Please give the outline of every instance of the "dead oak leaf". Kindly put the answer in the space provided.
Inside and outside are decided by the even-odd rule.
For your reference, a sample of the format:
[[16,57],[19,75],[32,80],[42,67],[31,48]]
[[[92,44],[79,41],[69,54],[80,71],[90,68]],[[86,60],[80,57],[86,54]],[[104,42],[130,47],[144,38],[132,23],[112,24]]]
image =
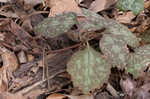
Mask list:
[[117,0],[96,0],[91,4],[89,9],[95,12],[98,12],[109,8],[109,7],[117,2]]
[[7,92],[1,92],[0,95],[0,99],[26,99],[28,98],[24,96],[21,94],[17,94],[19,93],[14,94]]
[[95,98],[91,95],[79,95],[81,96],[68,95],[55,93],[50,95],[45,99],[67,99],[65,98],[69,99],[67,98],[72,99],[93,99]]
[[49,2],[49,6],[51,9],[49,14],[49,18],[51,16],[56,16],[54,15],[60,14],[64,12],[74,12],[80,15],[82,14],[82,12],[80,8],[78,7],[77,3],[73,0],[50,0]]
[[66,96],[62,94],[59,94],[55,93],[50,95],[45,99],[64,99]]
[[132,20],[133,19],[136,17],[131,11],[130,12],[126,12],[121,15],[118,15],[116,18],[116,20],[120,22],[121,23],[130,23]]
[[0,54],[2,58],[3,62],[3,64],[2,68],[6,68],[9,70],[7,71],[14,72],[19,66],[18,61],[16,55],[15,54],[4,47],[1,47],[0,45]]
[[15,54],[4,47],[0,46],[0,53],[3,63],[3,65],[0,69],[0,92],[7,91],[8,87],[9,80],[12,75],[12,71],[13,73],[19,66],[17,58]]

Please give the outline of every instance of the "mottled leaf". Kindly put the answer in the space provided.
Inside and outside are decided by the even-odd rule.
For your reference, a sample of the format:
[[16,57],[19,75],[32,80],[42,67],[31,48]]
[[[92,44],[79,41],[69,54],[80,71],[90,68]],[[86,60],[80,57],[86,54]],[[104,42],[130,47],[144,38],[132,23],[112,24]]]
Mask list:
[[77,17],[75,13],[69,12],[70,13],[65,13],[58,15],[55,17],[51,17],[47,18],[40,23],[34,28],[35,32],[40,34],[46,37],[55,37],[59,35],[68,31],[73,25],[78,23],[77,21]]
[[144,71],[150,63],[150,45],[146,45],[144,46],[143,46],[139,48],[135,49],[135,53],[131,54],[128,62],[127,72],[131,73],[132,74],[136,77],[140,76],[141,73],[144,72]]
[[[83,14],[84,14],[87,20],[85,20],[81,22],[79,22],[79,30],[78,34],[77,32],[73,32],[72,31],[73,35],[77,35],[70,38],[73,40],[77,40],[79,38],[83,38],[81,37],[77,37],[79,36],[83,36],[87,37],[84,35],[88,35],[88,31],[94,31],[99,30],[105,28],[105,32],[103,32],[103,34],[107,33],[106,34],[110,33],[108,34],[113,34],[119,36],[121,37],[119,38],[122,38],[126,43],[127,44],[133,47],[137,47],[139,44],[139,42],[135,35],[131,32],[130,31],[127,27],[114,20],[109,19],[105,19],[105,18],[99,15],[92,11],[84,9],[81,10],[83,10]],[[76,38],[73,38],[74,37]]]
[[[82,9],[84,15],[86,19],[87,20],[81,21],[79,21],[78,30],[72,30],[68,32],[67,33],[68,37],[72,40],[77,42],[79,41],[83,41],[88,40],[88,38],[89,32],[93,34],[94,32],[94,31],[103,29],[107,23],[107,21],[101,16],[92,11],[86,9]],[[93,33],[91,32],[89,31],[93,31]]]
[[149,54],[150,56],[150,44],[148,44],[143,46],[142,46],[134,50],[136,54],[143,55],[148,55]]
[[78,88],[84,92],[82,93],[88,93],[90,91],[96,89],[94,88],[99,88],[107,81],[109,77],[110,71],[111,66],[110,65],[106,60],[102,58],[99,52],[97,52],[92,48],[88,46],[83,50],[77,51],[72,57],[70,61],[68,62],[67,66],[67,70],[68,72],[71,76],[73,83],[75,87],[80,87]]
[[120,38],[122,38],[126,43],[127,44],[133,47],[137,47],[139,44],[139,42],[136,36],[131,32],[130,31],[127,27],[114,20],[110,20],[112,19],[108,20],[106,21],[108,21],[108,25],[106,27],[106,31],[104,32],[109,33],[120,36]]
[[130,10],[135,14],[137,14],[141,12],[144,8],[144,0],[119,0],[117,5],[119,9],[120,9],[124,11],[126,11]]
[[126,66],[129,52],[125,42],[120,37],[109,34],[104,34],[103,37],[100,42],[100,48],[104,55],[106,55],[108,60],[113,66],[117,66],[117,67],[121,68]]
[[91,22],[93,22],[98,25],[103,26],[107,25],[106,19],[103,17],[90,10],[84,9],[82,9],[83,13],[87,19],[88,20]]

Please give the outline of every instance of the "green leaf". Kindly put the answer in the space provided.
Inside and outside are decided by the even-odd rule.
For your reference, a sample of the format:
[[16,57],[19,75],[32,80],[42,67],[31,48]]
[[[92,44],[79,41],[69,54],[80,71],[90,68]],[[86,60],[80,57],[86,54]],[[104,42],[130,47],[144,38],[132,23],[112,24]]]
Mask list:
[[142,46],[136,49],[135,48],[135,53],[141,55],[150,55],[150,44],[149,44]]
[[136,47],[139,46],[139,42],[136,36],[131,32],[130,31],[127,27],[114,20],[108,19],[110,20],[106,20],[108,21],[108,25],[106,27],[105,33],[108,34],[106,33],[115,35],[120,36],[120,38],[124,40],[126,43],[127,44],[132,47]]
[[121,37],[126,43],[127,44],[133,47],[135,47],[139,46],[139,42],[136,36],[125,26],[114,20],[110,19],[106,19],[103,17],[99,15],[94,12],[89,10],[83,9],[83,13],[87,19],[88,21],[89,22],[84,22],[81,24],[79,25],[81,25],[81,29],[84,30],[99,30],[103,28],[107,29],[106,30],[105,32],[107,35],[107,33],[116,35]]
[[137,14],[141,12],[144,8],[144,0],[118,0],[118,1],[117,5],[119,9],[125,11],[130,10],[135,14]]
[[95,88],[99,88],[108,80],[110,72],[110,68],[111,68],[110,64],[103,58],[102,57],[99,52],[97,52],[92,48],[89,46],[88,46],[83,50],[77,51],[72,57],[70,61],[68,62],[67,66],[67,70],[68,72],[71,76],[74,86],[79,88],[84,93],[88,93],[90,91],[94,90]]
[[93,22],[93,23],[98,25],[102,27],[106,25],[107,25],[106,19],[98,14],[90,10],[84,9],[85,8],[82,9],[83,13],[87,19],[88,21]]
[[[114,20],[109,19],[105,19],[105,18],[99,15],[92,11],[86,9],[82,9],[83,11],[83,13],[87,19],[87,20],[80,22],[79,23],[79,29],[82,31],[84,31],[84,35],[83,34],[82,32],[77,32],[79,33],[75,32],[75,34],[73,31],[73,35],[78,35],[70,38],[75,41],[76,39],[77,38],[81,38],[83,37],[78,37],[79,36],[83,36],[81,35],[85,36],[85,38],[88,34],[88,31],[93,31],[99,30],[105,28],[105,32],[101,33],[102,34],[106,34],[104,33],[109,34],[107,33],[112,34],[113,34],[121,37],[126,43],[127,44],[133,47],[137,47],[139,44],[139,42],[135,35],[131,32],[130,31],[127,27]],[[92,32],[94,33],[96,32]]]
[[46,37],[55,37],[59,35],[68,31],[73,25],[78,23],[76,14],[71,12],[67,13],[65,13],[58,15],[54,17],[50,17],[45,19],[34,28],[34,30],[35,32],[40,34]]
[[144,72],[144,71],[147,67],[150,62],[150,45],[147,45],[143,46],[139,48],[135,49],[135,53],[131,54],[128,62],[127,72],[128,72],[134,75],[134,77],[137,77],[135,78],[139,77],[142,72]]
[[114,35],[108,34],[104,34],[104,35],[100,42],[100,48],[104,55],[106,56],[108,60],[113,66],[117,66],[119,68],[124,68],[127,64],[127,60],[129,56],[129,52],[125,42],[119,37]]

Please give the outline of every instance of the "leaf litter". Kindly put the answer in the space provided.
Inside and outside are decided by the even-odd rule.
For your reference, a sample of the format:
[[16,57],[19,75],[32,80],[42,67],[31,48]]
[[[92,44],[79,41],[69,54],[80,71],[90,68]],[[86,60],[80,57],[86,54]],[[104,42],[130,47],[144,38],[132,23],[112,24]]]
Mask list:
[[[149,0],[133,0],[129,3],[128,0],[114,0],[113,2],[105,0],[42,0],[0,0],[0,72],[0,97],[3,99],[60,99],[68,98],[73,99],[106,99],[110,98],[117,99],[140,99],[144,97],[143,99],[149,99],[150,95],[150,89],[149,85],[150,81],[150,64],[149,50],[150,52],[149,43],[149,30],[150,26],[149,23],[150,5]],[[125,3],[128,2],[128,6]],[[79,91],[74,91],[76,89]]]

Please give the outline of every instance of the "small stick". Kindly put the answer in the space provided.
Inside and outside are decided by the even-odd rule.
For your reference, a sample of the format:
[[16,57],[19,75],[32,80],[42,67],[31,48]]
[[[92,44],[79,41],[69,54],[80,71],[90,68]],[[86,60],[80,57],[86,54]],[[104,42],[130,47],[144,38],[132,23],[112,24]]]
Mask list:
[[113,86],[108,83],[106,89],[106,90],[110,92],[113,97],[118,98],[119,97],[116,90],[113,88]]
[[45,46],[43,49],[43,57],[42,61],[43,67],[43,78],[41,79],[45,80],[46,75],[45,77],[46,70],[45,72],[46,69],[45,62]]
[[21,91],[17,92],[23,95],[27,94],[28,92],[40,85],[44,83],[44,82],[53,78],[59,74],[65,72],[67,70],[64,69],[60,71],[59,71],[53,75],[52,75],[48,78],[38,82],[34,84],[33,85],[26,88]]
[[47,53],[58,53],[68,50],[78,47],[81,45],[81,41],[80,43],[74,45],[66,48],[55,50],[53,51],[51,50]]

